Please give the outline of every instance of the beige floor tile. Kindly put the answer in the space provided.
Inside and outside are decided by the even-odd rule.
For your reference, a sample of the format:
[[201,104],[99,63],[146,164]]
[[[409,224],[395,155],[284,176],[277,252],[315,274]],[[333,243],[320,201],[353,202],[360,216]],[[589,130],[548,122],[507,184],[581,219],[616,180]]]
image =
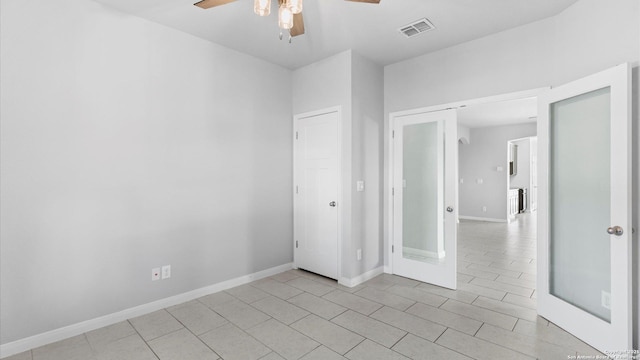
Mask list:
[[227,320],[233,323],[241,329],[248,329],[271,318],[264,313],[239,300],[235,300],[214,307],[213,310],[222,316]]
[[196,299],[209,308],[213,308],[219,305],[230,302],[237,299],[225,292],[220,292],[212,294]]
[[478,360],[508,360],[531,359],[536,359],[531,357],[525,355],[489,342],[467,335],[452,329],[448,329],[435,343]]
[[94,350],[99,350],[111,343],[129,336],[136,334],[136,331],[128,321],[124,321],[105,327],[91,331],[85,334],[89,343]]
[[535,281],[527,280],[521,279],[523,278],[516,279],[509,276],[504,276],[500,275],[496,280],[497,282],[501,282],[529,289],[533,289],[532,290],[536,288],[536,283]]
[[515,278],[519,278],[522,272],[518,271],[509,270],[497,267],[486,265],[473,264],[468,267],[468,268],[478,270],[495,273],[495,274],[500,275],[507,276]]
[[408,287],[414,287],[421,283],[420,281],[392,274],[391,274],[384,273],[379,275],[375,278],[382,278],[382,279],[390,281],[396,285],[398,285]]
[[251,284],[247,284],[241,286],[226,290],[226,293],[230,294],[240,300],[249,304],[267,297],[271,295],[257,288],[250,285]]
[[512,330],[517,322],[517,318],[490,310],[452,300],[449,300],[439,308],[441,309],[461,315],[483,322],[498,326],[507,330]]
[[251,304],[252,306],[270,316],[287,325],[288,325],[310,314],[309,312],[281,299],[271,296],[267,297]]
[[136,334],[110,343],[95,353],[94,360],[119,360],[123,359],[134,360],[156,360],[157,357],[141,337]]
[[411,306],[416,302],[403,297],[399,296],[392,293],[375,288],[365,287],[365,288],[353,294],[358,296],[363,297],[374,302],[381,304],[403,311]]
[[[438,295],[434,294],[425,289],[418,287],[404,287],[406,286],[395,285],[388,289],[387,291],[402,297],[433,306],[437,307],[443,304],[448,298]],[[475,299],[475,296],[472,298]]]
[[286,300],[302,293],[302,291],[293,287],[277,281],[269,279],[265,279],[250,284],[272,295],[280,298]]
[[469,282],[474,278],[474,276],[461,273],[458,270],[457,277],[457,281],[468,283]]
[[503,299],[502,301],[535,310],[537,309],[537,301],[534,299],[513,294],[508,293]]
[[410,314],[388,307],[384,307],[372,314],[371,317],[400,329],[414,334],[428,340],[433,341],[436,339],[445,331],[446,327]]
[[357,334],[319,317],[314,315],[311,315],[291,325],[291,327],[341,355],[343,355],[365,339]]
[[528,355],[534,357],[541,359],[566,359],[571,355],[576,355],[575,350],[564,348],[560,346],[545,342],[536,338],[505,330],[485,323],[476,335],[476,337]]
[[457,283],[458,289],[459,290],[472,293],[478,296],[482,296],[495,299],[500,301],[506,295],[506,291],[496,290],[497,289],[488,288],[484,286],[477,285],[474,281],[478,280],[478,278],[474,278],[471,283]]
[[461,315],[420,303],[417,303],[406,311],[407,313],[415,315],[422,318],[462,332],[473,336],[481,326],[482,322]]
[[332,319],[332,322],[371,340],[389,348],[392,346],[408,333],[382,322],[356,312],[350,310]]
[[3,357],[2,360],[32,360],[32,355],[31,350],[24,352],[10,356],[6,357]]
[[286,360],[286,359],[274,352],[272,352],[259,359],[261,360]]
[[365,340],[360,344],[352,350],[345,355],[346,358],[353,360],[396,360],[409,359],[404,356],[383,346],[369,340]]
[[[416,287],[416,289],[423,290],[436,295],[443,297],[443,301],[439,306],[447,299],[453,299],[462,302],[467,303],[471,303],[476,299],[478,295],[473,293],[462,290],[458,288],[458,290],[452,290],[445,288],[429,284],[421,284]],[[436,306],[435,304],[415,299],[413,299],[426,304]]]
[[537,273],[536,268],[536,263],[529,264],[517,263],[505,264],[494,262],[489,267],[502,269],[514,272],[520,272],[527,273],[532,275]]
[[297,272],[293,270],[289,270],[289,271],[282,272],[278,274],[271,276],[270,279],[285,283],[296,278],[300,277],[301,275],[297,273]]
[[520,279],[528,281],[531,281],[535,283],[537,280],[537,275],[533,274],[526,273],[522,273],[522,274],[520,277]]
[[322,296],[334,290],[335,288],[334,286],[330,286],[304,277],[299,277],[290,281],[286,282],[286,284],[294,287],[317,296]]
[[[522,296],[529,297],[532,295],[533,289],[523,287],[509,284],[503,282],[493,281],[477,278],[472,280],[470,284],[484,287],[496,290],[510,293]],[[501,300],[500,298],[496,300]]]
[[517,305],[482,297],[480,297],[474,301],[473,305],[477,306],[511,316],[531,321],[536,321],[538,317],[536,310],[531,309],[527,308]]
[[571,349],[573,349],[580,353],[588,353],[593,351],[591,347],[567,332],[545,321],[532,322],[520,319],[514,328],[514,332],[534,337],[540,340]]
[[229,323],[204,334],[199,338],[212,349],[221,357],[226,360],[256,360],[270,353],[270,349],[234,325]]
[[342,356],[323,346],[319,346],[319,347],[315,349],[300,359],[303,360],[338,360],[347,359]]
[[227,323],[227,320],[200,302],[195,300],[186,303],[171,307],[166,310],[171,314],[187,328],[196,335],[200,335],[226,323]]
[[[476,277],[485,279],[494,280],[498,278],[499,274],[494,273],[476,269],[472,268],[458,268],[458,281],[461,282],[468,283]],[[468,278],[471,277],[471,279]]]
[[153,350],[160,360],[215,360],[220,358],[216,354],[196,336],[186,329],[182,329],[175,332],[150,341],[149,345]]
[[335,303],[350,309],[361,313],[365,315],[369,315],[378,309],[382,307],[382,305],[363,298],[350,293],[347,293],[340,290],[334,290],[333,292],[326,294],[323,298],[327,300]]
[[336,304],[332,302],[308,293],[304,293],[287,300],[289,302],[299,307],[317,315],[325,319],[329,320],[337,316],[348,309],[344,307]]
[[170,313],[165,310],[161,310],[146,315],[130,319],[132,325],[142,337],[146,341],[148,341],[183,328],[183,325],[174,318]]
[[81,335],[33,349],[32,354],[34,360],[81,360],[94,359],[92,350],[84,334]]
[[411,334],[408,334],[394,346],[392,349],[406,356],[411,359],[420,360],[444,359],[449,360],[470,360],[471,358],[461,354],[442,346]]
[[287,326],[274,319],[271,319],[252,328],[247,330],[247,332],[281,356],[286,359],[298,359],[311,351],[321,344]]

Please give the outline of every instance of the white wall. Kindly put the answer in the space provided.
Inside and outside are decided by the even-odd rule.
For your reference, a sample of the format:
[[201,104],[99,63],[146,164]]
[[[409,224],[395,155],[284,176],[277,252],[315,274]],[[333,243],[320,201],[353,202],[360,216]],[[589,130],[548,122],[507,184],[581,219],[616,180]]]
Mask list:
[[[291,71],[147,21],[104,8],[91,1],[77,0],[43,1],[2,0],[1,7],[1,132],[0,211],[1,233],[0,330],[2,344],[286,263],[292,262],[291,151]],[[151,283],[151,268],[171,263],[172,278]]]
[[[459,177],[464,180],[459,185],[459,211],[460,217],[468,217],[483,218],[507,221],[507,180],[509,165],[507,161],[507,142],[511,140],[536,135],[536,123],[518,125],[471,128],[470,135],[473,140],[468,144],[459,144]],[[518,152],[518,163],[527,162]],[[482,179],[482,184],[477,184],[477,179]],[[482,209],[483,205],[488,209],[485,213]],[[503,171],[497,171],[497,167],[502,167]]]
[[[383,256],[382,230],[383,148],[384,105],[383,90],[383,68],[360,55],[352,51],[352,158],[352,207],[353,211],[352,224],[352,245],[350,253],[351,259],[355,259],[357,249],[362,249],[362,261],[351,261],[350,277],[355,277],[382,266]],[[355,192],[355,182],[359,180],[363,180],[365,184],[365,192]]]
[[[385,67],[385,115],[390,112],[548,86],[556,86],[624,62],[632,62],[634,66],[634,139],[635,173],[634,180],[635,228],[639,228],[640,223],[638,174],[640,151],[637,144],[640,138],[638,122],[638,103],[640,99],[638,92],[638,63],[640,59],[639,0],[621,0],[610,2],[595,0],[580,0],[557,16],[529,24],[436,52]],[[636,264],[636,271],[634,305],[638,308],[640,285],[640,270]],[[636,349],[640,341],[638,327],[640,312],[636,310]],[[634,264],[638,263],[640,256],[640,246],[635,246]],[[633,243],[638,244],[638,231]],[[385,133],[389,130],[386,124]]]

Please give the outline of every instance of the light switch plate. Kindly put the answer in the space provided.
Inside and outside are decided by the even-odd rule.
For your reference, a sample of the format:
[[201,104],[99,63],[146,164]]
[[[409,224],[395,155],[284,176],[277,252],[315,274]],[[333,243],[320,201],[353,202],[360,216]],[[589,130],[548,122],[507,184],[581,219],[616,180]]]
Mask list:
[[360,192],[364,191],[364,181],[362,180],[358,180],[356,183],[356,189],[359,193]]

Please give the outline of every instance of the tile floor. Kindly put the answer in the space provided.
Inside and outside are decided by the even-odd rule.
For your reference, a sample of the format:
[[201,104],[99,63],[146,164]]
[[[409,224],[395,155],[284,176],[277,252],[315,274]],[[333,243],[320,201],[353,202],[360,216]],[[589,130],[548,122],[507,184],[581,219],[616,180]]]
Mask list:
[[459,230],[459,282],[457,292],[385,273],[355,288],[346,288],[328,279],[299,270],[293,270],[107,327],[7,358],[11,360],[109,360],[178,359],[182,360],[247,359],[302,359],[306,360],[359,359],[567,359],[568,355],[596,355],[595,350],[537,315],[535,309],[535,218],[525,214],[512,224],[462,221]]

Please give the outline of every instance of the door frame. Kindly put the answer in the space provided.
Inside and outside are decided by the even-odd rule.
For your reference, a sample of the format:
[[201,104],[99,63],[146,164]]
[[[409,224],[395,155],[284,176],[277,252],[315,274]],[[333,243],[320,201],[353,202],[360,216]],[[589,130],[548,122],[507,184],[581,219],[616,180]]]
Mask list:
[[[393,162],[394,156],[392,130],[395,124],[395,119],[402,116],[413,115],[450,109],[454,109],[463,108],[467,106],[476,105],[527,98],[539,96],[551,87],[542,87],[528,90],[478,98],[464,100],[436,105],[400,111],[390,112],[388,121],[385,121],[385,144],[386,148],[384,161],[386,174],[385,175],[384,194],[383,199],[384,203],[383,222],[384,229],[383,233],[384,241],[384,273],[392,274],[393,264],[392,250],[394,231],[393,197],[392,193],[393,181]],[[459,199],[456,199],[455,207],[459,209]],[[456,161],[456,167],[460,165],[457,158]],[[459,187],[459,181],[456,181],[456,187]]]
[[293,177],[292,190],[293,220],[293,234],[292,245],[294,258],[292,268],[297,269],[296,239],[297,237],[295,224],[296,212],[296,187],[298,182],[296,168],[297,155],[296,148],[296,140],[299,120],[331,113],[337,113],[337,167],[336,171],[337,187],[337,234],[337,279],[340,284],[342,277],[342,259],[343,237],[344,224],[343,217],[344,213],[341,205],[344,204],[342,180],[342,163],[343,165],[342,155],[343,141],[342,136],[343,132],[342,128],[343,124],[342,111],[341,105],[303,113],[294,114],[292,118],[292,154],[293,152],[292,161]]

